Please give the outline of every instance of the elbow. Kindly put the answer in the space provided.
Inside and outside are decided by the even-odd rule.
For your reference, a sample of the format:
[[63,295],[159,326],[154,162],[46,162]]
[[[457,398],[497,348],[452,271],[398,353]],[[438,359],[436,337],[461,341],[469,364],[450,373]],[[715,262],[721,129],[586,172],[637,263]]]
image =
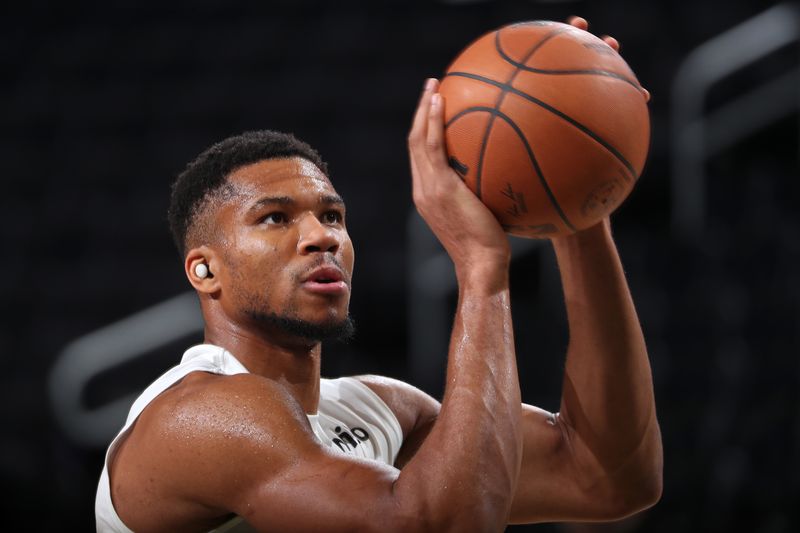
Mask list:
[[643,505],[642,510],[653,506],[660,501],[663,493],[663,473],[661,469],[659,469],[653,473],[645,491],[643,491],[645,497],[643,501]]
[[620,520],[651,508],[661,499],[663,491],[663,479],[662,470],[658,468],[637,476],[610,493],[605,506],[609,514],[603,518],[606,520]]
[[622,519],[650,508],[660,501],[663,491],[663,451],[661,443],[660,432],[657,427],[653,438],[645,442],[649,443],[639,450],[635,460],[630,462],[620,471],[614,488],[611,492],[614,501],[611,507],[615,511],[616,519]]
[[648,479],[642,480],[633,487],[627,498],[625,498],[624,505],[622,509],[622,517],[626,517],[643,511],[652,507],[660,500],[663,492],[663,484],[661,472],[652,474]]
[[632,477],[633,481],[629,490],[636,496],[632,496],[631,514],[650,508],[660,501],[663,493],[663,450],[659,430],[656,430],[656,437],[652,440],[651,451],[647,453]]

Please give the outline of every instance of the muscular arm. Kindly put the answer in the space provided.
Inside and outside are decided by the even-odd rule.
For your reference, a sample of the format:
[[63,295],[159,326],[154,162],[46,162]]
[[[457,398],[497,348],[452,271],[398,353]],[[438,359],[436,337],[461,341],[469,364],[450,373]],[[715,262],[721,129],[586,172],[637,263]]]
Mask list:
[[422,496],[431,508],[447,506],[454,515],[470,517],[461,522],[465,530],[502,530],[506,524],[521,461],[520,395],[514,348],[508,282],[509,246],[504,233],[493,215],[477,199],[448,165],[443,148],[443,107],[434,80],[429,80],[409,138],[415,205],[453,261],[459,288],[459,295],[449,351],[445,391],[439,416],[419,450],[401,470],[398,481]]
[[261,531],[502,531],[507,523],[522,456],[521,412],[508,289],[509,246],[498,223],[448,166],[442,151],[443,111],[432,97],[437,83],[432,82],[422,97],[409,140],[416,205],[454,261],[459,285],[459,297],[448,358],[446,391],[436,424],[402,470],[337,454],[316,442],[302,409],[280,384],[256,375],[223,376],[196,375],[159,397],[143,412],[132,433],[119,452],[112,472],[114,501],[124,521],[136,531],[168,531],[195,530],[218,524],[234,512]]
[[525,411],[525,454],[513,512],[513,521],[616,519],[652,505],[660,497],[662,464],[661,440],[656,415],[650,366],[643,336],[607,221],[589,229],[553,242],[562,277],[570,334],[565,370],[560,414],[552,418],[531,408]]
[[[604,223],[554,242],[564,286],[570,333],[560,414],[553,414],[530,405],[522,405],[523,459],[510,517],[512,523],[619,519],[654,504],[661,492],[662,450],[654,403],[652,379],[643,337],[608,225]],[[425,393],[408,385],[373,377],[361,377],[396,411],[406,438],[397,462],[408,461],[435,423],[439,404]]]
[[[642,332],[607,220],[580,233],[553,240],[564,289],[570,335],[562,391],[561,411],[557,416],[529,406],[523,408],[524,446],[523,465],[512,511],[512,522],[566,520],[605,520],[621,518],[654,504],[660,497],[662,485],[663,453],[656,415],[651,371]],[[568,23],[588,31],[588,21],[573,16]],[[618,51],[620,43],[607,35],[603,40]],[[643,90],[644,99],[649,100],[649,92]]]

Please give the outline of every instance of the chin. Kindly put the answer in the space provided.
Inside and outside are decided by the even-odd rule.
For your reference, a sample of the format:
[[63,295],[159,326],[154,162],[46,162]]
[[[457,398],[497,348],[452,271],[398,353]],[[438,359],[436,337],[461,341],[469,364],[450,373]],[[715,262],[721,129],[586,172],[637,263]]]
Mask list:
[[253,311],[249,311],[249,316],[254,320],[272,328],[276,328],[291,336],[315,342],[334,340],[347,341],[354,335],[355,329],[354,321],[347,313],[339,314],[330,314],[320,319],[312,317],[303,317],[282,315]]

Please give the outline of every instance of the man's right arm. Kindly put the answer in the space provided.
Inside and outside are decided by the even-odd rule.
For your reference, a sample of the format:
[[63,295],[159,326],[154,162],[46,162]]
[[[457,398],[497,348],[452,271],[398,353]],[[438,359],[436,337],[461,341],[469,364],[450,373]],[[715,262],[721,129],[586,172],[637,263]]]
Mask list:
[[[521,435],[515,436],[521,414],[516,378],[507,291],[492,296],[465,288],[456,318],[448,372],[448,382],[439,417],[424,443],[402,471],[370,461],[357,460],[327,449],[314,439],[301,411],[270,382],[253,379],[244,387],[234,384],[218,398],[208,398],[209,408],[217,406],[229,426],[254,429],[243,442],[219,433],[204,464],[225,459],[224,474],[196,472],[193,485],[215,477],[228,488],[210,486],[212,490],[203,500],[210,506],[231,509],[261,531],[502,531],[506,527],[521,460]],[[238,420],[234,405],[225,409],[224,404],[249,385],[254,387],[247,395],[275,398],[257,412],[246,414],[258,419]],[[211,500],[214,494],[224,495],[224,500]],[[233,454],[237,458],[235,467],[228,462]]]
[[[249,494],[254,503],[236,511],[259,528],[286,531],[307,529],[405,531],[501,531],[506,527],[519,472],[522,454],[521,403],[514,348],[508,279],[509,248],[507,237],[490,211],[482,204],[449,167],[443,152],[443,112],[441,98],[434,97],[438,83],[431,79],[422,95],[409,138],[415,205],[453,260],[459,285],[459,297],[448,356],[447,377],[441,411],[426,440],[401,471],[351,459],[321,448],[307,433],[288,432],[297,438],[289,444],[284,468],[260,480],[254,479]],[[276,524],[276,512],[284,516]]]
[[348,457],[323,447],[313,436],[304,412],[279,384],[253,375],[216,378],[200,391],[153,413],[147,443],[152,448],[139,455],[143,462],[127,461],[165,499],[193,510],[222,518],[228,511],[242,516],[260,531],[501,531],[506,527],[522,458],[521,403],[514,349],[508,280],[508,240],[494,217],[447,165],[442,148],[443,118],[441,98],[433,98],[437,83],[431,80],[422,97],[409,138],[415,204],[453,260],[459,284],[459,297],[448,358],[447,378],[441,411],[426,440],[402,469]]
[[[114,503],[123,521],[135,531],[169,531],[218,527],[232,512],[242,517],[258,531],[501,531],[507,522],[509,505],[504,494],[514,475],[500,473],[480,452],[482,445],[473,428],[460,428],[455,421],[433,432],[403,471],[375,461],[360,460],[323,446],[313,435],[304,412],[281,385],[254,374],[231,376],[200,376],[187,394],[178,389],[153,403],[143,414],[123,451],[124,459],[116,466]],[[461,435],[449,435],[451,428]]]

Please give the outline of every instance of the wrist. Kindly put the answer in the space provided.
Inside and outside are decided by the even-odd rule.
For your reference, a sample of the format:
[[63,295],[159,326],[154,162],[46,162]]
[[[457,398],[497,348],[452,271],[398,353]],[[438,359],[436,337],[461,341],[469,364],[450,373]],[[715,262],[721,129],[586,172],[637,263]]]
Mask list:
[[611,240],[610,220],[606,218],[594,225],[577,232],[570,234],[552,238],[551,241],[556,252],[577,248],[595,245]]
[[481,292],[487,294],[492,294],[509,289],[509,260],[485,260],[474,262],[460,267],[456,265],[456,276],[460,290],[465,290]]

